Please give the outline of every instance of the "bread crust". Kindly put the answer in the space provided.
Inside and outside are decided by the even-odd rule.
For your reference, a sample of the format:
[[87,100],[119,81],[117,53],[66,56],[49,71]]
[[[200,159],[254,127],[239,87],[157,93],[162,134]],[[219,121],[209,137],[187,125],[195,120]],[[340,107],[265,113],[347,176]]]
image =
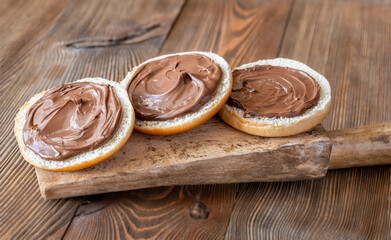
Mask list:
[[231,126],[241,131],[254,135],[266,137],[282,137],[289,136],[301,133],[311,129],[320,123],[327,115],[331,107],[331,95],[328,81],[321,75],[302,63],[293,60],[292,59],[277,59],[263,60],[256,62],[243,65],[236,69],[242,69],[258,65],[267,65],[271,64],[275,66],[281,66],[278,62],[284,62],[283,67],[290,67],[295,68],[295,66],[300,66],[300,70],[304,71],[311,75],[319,84],[323,95],[317,105],[308,110],[302,116],[291,118],[295,120],[290,121],[289,118],[279,118],[287,121],[282,122],[277,119],[275,121],[261,117],[249,118],[243,117],[243,110],[229,105],[225,104],[218,114],[222,120]]
[[[231,70],[229,64],[221,57],[216,54],[205,52],[201,52],[195,51],[193,52],[185,52],[165,55],[159,56],[155,58],[150,59],[135,67],[128,74],[125,79],[121,81],[121,85],[126,89],[133,75],[137,70],[140,67],[146,63],[164,58],[170,56],[176,55],[195,54],[199,54],[204,55],[212,59],[212,61],[219,65],[223,72],[223,77],[222,82],[227,81],[229,86],[226,86],[222,83],[219,85],[215,95],[196,112],[195,113],[199,113],[203,111],[205,106],[211,101],[213,101],[214,97],[218,97],[217,103],[206,111],[198,116],[192,117],[190,121],[188,120],[179,121],[173,124],[170,120],[162,121],[152,121],[158,124],[147,124],[149,121],[136,120],[135,126],[135,130],[146,134],[155,135],[172,135],[181,133],[191,129],[200,125],[218,113],[220,109],[224,106],[230,95],[233,83]],[[190,113],[176,118],[174,119],[186,119],[187,117],[196,114]],[[223,87],[227,89],[222,93],[224,94],[217,95],[218,90],[223,88]]]
[[301,133],[311,129],[320,123],[327,115],[331,107],[331,102],[329,102],[326,110],[324,111],[318,112],[309,118],[302,119],[298,121],[288,125],[275,125],[255,122],[247,119],[240,115],[236,110],[225,105],[223,107],[218,114],[222,120],[231,126],[241,131],[248,133],[248,134],[266,137],[280,137],[289,136]]
[[139,131],[140,132],[152,135],[171,135],[181,133],[196,127],[200,125],[208,120],[218,113],[228,99],[231,92],[232,91],[229,91],[222,97],[219,103],[214,108],[200,116],[201,117],[196,118],[192,121],[187,123],[175,126],[163,127],[165,128],[159,127],[137,126],[135,126],[135,130]]
[[[81,153],[86,155],[84,159],[76,162],[73,160],[81,154],[74,156],[62,161],[46,160],[41,158],[29,149],[28,149],[23,140],[23,129],[26,119],[26,115],[30,107],[45,94],[45,90],[32,98],[21,107],[15,119],[14,133],[16,137],[20,151],[24,159],[32,165],[38,168],[49,171],[59,172],[74,171],[86,168],[101,162],[114,154],[126,143],[132,132],[134,126],[135,118],[134,111],[127,94],[126,95],[128,99],[120,98],[121,106],[124,111],[130,108],[131,111],[127,112],[128,122],[123,136],[117,141],[108,150],[96,157],[88,157],[88,153],[101,150],[109,144],[113,144],[111,141],[118,132],[118,131],[123,130],[120,126],[112,139],[93,150],[89,152]],[[112,85],[117,97],[119,94],[118,89],[124,89],[117,83],[109,80],[98,78],[86,78],[77,81],[80,82],[92,82]],[[46,163],[50,164],[52,161],[53,164],[61,162],[62,166],[56,167],[49,167],[45,164],[41,163]],[[124,115],[121,120],[120,125],[124,124]],[[124,92],[120,95],[124,96]]]

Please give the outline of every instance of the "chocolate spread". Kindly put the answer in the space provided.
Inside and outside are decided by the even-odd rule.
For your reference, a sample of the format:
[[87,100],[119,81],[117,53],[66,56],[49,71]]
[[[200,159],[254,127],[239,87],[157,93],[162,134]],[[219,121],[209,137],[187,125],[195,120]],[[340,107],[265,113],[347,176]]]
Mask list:
[[31,106],[27,114],[23,132],[23,140],[27,147],[44,159],[51,160],[63,160],[80,153],[93,150],[105,142],[112,138],[118,127],[121,116],[121,104],[113,89],[110,85],[99,84],[90,82],[76,82],[62,85],[46,92],[43,97]]
[[206,56],[199,54],[191,54],[187,55],[179,55],[171,56],[144,64],[135,72],[127,88],[138,119],[147,120],[163,120],[172,119],[187,113],[196,111],[214,95],[222,78],[222,71],[219,66]]
[[292,117],[301,115],[310,108],[316,105],[319,99],[319,92],[320,88],[318,84],[310,75],[303,71],[286,67],[282,67],[266,65],[256,66],[250,68],[233,71],[233,89],[227,104],[244,109],[244,117],[253,117],[257,116],[268,117]]

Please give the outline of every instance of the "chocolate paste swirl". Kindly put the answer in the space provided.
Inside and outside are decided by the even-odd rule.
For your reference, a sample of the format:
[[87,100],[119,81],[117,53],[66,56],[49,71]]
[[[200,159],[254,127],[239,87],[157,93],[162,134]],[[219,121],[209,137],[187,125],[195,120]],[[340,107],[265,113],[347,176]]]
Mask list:
[[195,112],[214,95],[222,78],[222,71],[219,66],[206,56],[199,54],[189,54],[187,55],[179,55],[171,56],[144,64],[135,72],[127,88],[138,119],[145,120],[155,120],[160,121],[174,118],[190,112]]
[[244,109],[244,117],[253,117],[257,116],[268,117],[292,117],[301,115],[310,108],[316,105],[319,99],[319,92],[320,88],[317,82],[308,74],[300,70],[284,67],[265,65],[233,71],[233,89],[227,104]]
[[44,159],[51,160],[64,160],[72,156],[95,149],[102,144],[112,138],[118,127],[121,116],[121,104],[113,89],[110,85],[99,84],[90,82],[76,82],[62,85],[46,92],[43,97],[31,106],[27,114],[26,122],[23,131],[23,140],[27,147]]

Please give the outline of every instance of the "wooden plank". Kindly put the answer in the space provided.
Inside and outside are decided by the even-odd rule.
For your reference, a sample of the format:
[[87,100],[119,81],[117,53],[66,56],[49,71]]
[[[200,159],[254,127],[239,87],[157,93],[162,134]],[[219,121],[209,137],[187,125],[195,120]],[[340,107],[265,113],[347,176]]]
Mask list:
[[15,81],[15,74],[22,65],[24,61],[31,52],[31,51],[44,36],[56,20],[60,15],[65,6],[69,1],[61,1],[57,0],[53,1],[48,1],[34,0],[26,4],[26,2],[21,0],[3,0],[0,5],[0,80],[0,94],[2,94],[8,85]]
[[252,1],[211,1],[201,0],[203,1],[189,1],[180,16],[173,30],[164,44],[161,53],[165,54],[174,52],[198,50],[203,51],[213,51],[224,57],[230,64],[232,68],[236,67],[242,64],[268,58],[275,58],[279,50],[280,39],[281,40],[291,7],[291,1],[283,1],[279,0],[271,1],[266,1],[262,0]]
[[219,239],[225,234],[225,228],[220,227],[228,224],[236,192],[235,188],[224,185],[207,185],[205,186],[189,186],[156,188],[99,195],[85,200],[79,209],[70,226],[63,239],[99,239]]
[[214,118],[200,126],[184,133],[171,136],[150,136],[138,133],[133,133],[130,140],[114,155],[101,163],[80,171],[68,172],[50,172],[37,169],[36,171],[42,194],[47,199],[52,199],[128,190],[160,186],[247,182],[260,181],[289,181],[324,177],[328,168],[331,149],[331,142],[323,127],[319,125],[312,130],[298,135],[284,138],[263,138],[243,133],[225,124],[221,120]]
[[[300,0],[295,3],[281,48],[280,56],[291,58],[301,61],[323,74],[330,81],[334,102],[331,112],[324,122],[327,129],[344,128],[391,121],[391,81],[391,71],[390,67],[391,59],[391,7],[389,1],[304,1]],[[238,199],[235,205],[226,238],[231,239],[243,238],[256,239],[384,239],[391,237],[390,222],[390,166],[330,171],[323,180],[288,183],[259,184],[241,185]]]
[[388,184],[384,181],[385,176],[389,176],[389,168],[379,167],[361,168],[334,171],[330,171],[325,179],[319,180],[283,183],[252,183],[241,186],[226,235],[226,239],[362,239],[387,239],[387,206],[387,196],[390,190],[383,186]]
[[[253,61],[263,57],[272,57],[276,55],[290,7],[291,1],[251,1],[203,1],[188,1],[181,13],[163,46],[160,54],[192,50],[213,51],[230,58],[230,63],[240,64],[246,61]],[[110,209],[100,210],[92,215],[83,215],[80,221],[76,215],[67,233],[65,238],[88,238],[102,236],[121,236],[143,238],[165,238],[190,239],[194,238],[215,239],[223,239],[235,200],[238,184],[230,184],[228,185],[216,185],[202,186],[194,188],[194,196],[202,196],[198,199],[204,202],[214,201],[215,205],[207,204],[211,215],[214,211],[219,214],[219,218],[200,219],[196,221],[187,220],[191,209],[188,200],[178,197],[174,200],[188,210],[181,210],[174,218],[162,217],[156,209],[166,209],[166,201],[162,200],[146,203],[142,205],[143,212],[140,216],[150,212],[149,217],[137,217],[140,207],[129,205],[133,202],[140,201],[132,194],[140,191],[127,192],[119,198],[116,193],[99,196],[99,202],[112,196],[113,200],[110,205]],[[245,55],[234,51],[239,41],[243,47],[239,51],[246,51]],[[225,55],[224,50],[229,44],[232,49],[229,54]],[[245,37],[241,37],[241,33],[249,27],[253,30],[247,32]],[[151,223],[152,218],[157,218],[160,224],[157,228],[155,221]],[[202,194],[204,188],[210,189],[207,195]],[[99,232],[93,233],[95,227],[99,225]],[[198,229],[197,235],[192,235],[193,229]],[[150,190],[152,194],[160,195],[154,190]],[[243,46],[253,46],[252,50]],[[231,43],[231,39],[235,39],[235,44]],[[262,37],[268,33],[268,37]],[[258,47],[261,42],[262,48]],[[257,24],[252,23],[257,20]],[[128,206],[125,210],[123,206]]]
[[329,136],[333,144],[332,148],[333,150],[330,157],[329,165],[329,169],[334,169],[349,168],[363,166],[386,165],[391,164],[391,123],[384,123],[377,125],[328,131]]
[[[61,238],[80,204],[80,199],[76,199],[56,201],[44,201],[40,195],[33,167],[24,162],[18,150],[13,133],[13,119],[20,106],[33,95],[45,89],[78,79],[87,76],[98,76],[120,81],[131,67],[158,53],[163,42],[181,8],[183,1],[149,1],[147,9],[144,1],[75,1],[68,4],[53,27],[35,49],[28,59],[18,71],[12,84],[5,84],[0,96],[1,125],[0,156],[0,231],[2,237],[9,239]],[[33,3],[33,10],[27,8],[31,5],[25,3],[17,5],[19,14],[13,17],[20,20],[20,16],[25,11],[38,17],[43,14],[50,20],[56,9],[49,13],[51,4],[47,6],[46,2]],[[26,18],[36,24],[40,22]]]

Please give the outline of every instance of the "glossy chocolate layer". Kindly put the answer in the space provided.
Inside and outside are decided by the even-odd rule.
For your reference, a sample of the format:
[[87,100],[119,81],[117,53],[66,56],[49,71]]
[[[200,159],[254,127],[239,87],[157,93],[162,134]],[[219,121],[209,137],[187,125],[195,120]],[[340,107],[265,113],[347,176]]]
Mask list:
[[300,70],[284,67],[266,65],[256,66],[250,68],[233,71],[233,87],[232,92],[228,101],[229,105],[244,109],[244,117],[253,117],[257,116],[268,117],[292,117],[301,115],[310,108],[316,105],[319,99],[319,92],[320,88],[317,82],[308,74]]
[[135,72],[127,88],[138,119],[145,120],[163,120],[172,119],[187,113],[194,112],[201,108],[215,93],[219,84],[222,79],[222,71],[219,66],[206,56],[199,54],[191,54],[187,55],[179,55],[171,56],[144,64]]
[[95,149],[105,142],[112,138],[118,127],[121,116],[121,104],[113,89],[110,85],[99,84],[90,82],[79,82],[61,85],[45,93],[42,98],[32,105],[27,113],[26,122],[23,131],[23,140],[27,147],[44,159],[51,160],[64,160],[72,156]]

